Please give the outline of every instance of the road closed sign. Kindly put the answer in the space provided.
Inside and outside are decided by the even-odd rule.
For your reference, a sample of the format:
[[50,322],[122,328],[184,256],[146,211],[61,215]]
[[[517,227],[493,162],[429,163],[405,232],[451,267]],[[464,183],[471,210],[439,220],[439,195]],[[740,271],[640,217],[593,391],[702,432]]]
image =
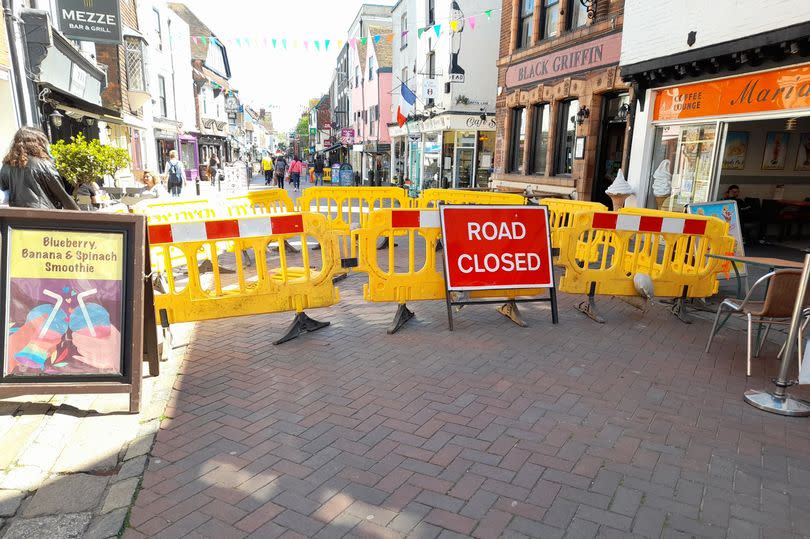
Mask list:
[[456,291],[473,290],[531,288],[550,288],[554,287],[547,208],[540,206],[442,206],[440,210],[444,252],[445,271],[448,290]]

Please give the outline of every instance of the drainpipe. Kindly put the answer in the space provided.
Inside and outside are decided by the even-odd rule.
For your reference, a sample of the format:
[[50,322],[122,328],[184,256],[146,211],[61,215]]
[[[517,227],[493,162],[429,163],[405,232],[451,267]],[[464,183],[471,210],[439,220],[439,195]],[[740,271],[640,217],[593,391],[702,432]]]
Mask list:
[[28,121],[28,117],[26,109],[25,97],[22,83],[18,79],[21,72],[16,39],[14,30],[15,24],[11,0],[2,0],[3,11],[7,33],[8,47],[12,70],[11,77],[11,82],[15,89],[17,96],[17,118],[20,125],[27,125]]

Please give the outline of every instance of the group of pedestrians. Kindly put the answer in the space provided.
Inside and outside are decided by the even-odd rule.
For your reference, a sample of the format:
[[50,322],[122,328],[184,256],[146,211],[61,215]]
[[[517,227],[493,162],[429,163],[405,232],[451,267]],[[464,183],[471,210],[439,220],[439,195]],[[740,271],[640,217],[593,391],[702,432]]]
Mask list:
[[[285,180],[289,180],[295,191],[300,191],[300,183],[302,177],[307,177],[309,170],[309,163],[300,160],[295,156],[291,156],[289,163],[285,156],[279,154],[274,161],[269,155],[265,155],[262,160],[262,166],[265,177],[265,185],[272,185],[274,181],[278,188],[284,189]],[[322,156],[318,155],[315,159],[312,164],[314,171],[314,185],[323,185],[324,170],[325,164]]]

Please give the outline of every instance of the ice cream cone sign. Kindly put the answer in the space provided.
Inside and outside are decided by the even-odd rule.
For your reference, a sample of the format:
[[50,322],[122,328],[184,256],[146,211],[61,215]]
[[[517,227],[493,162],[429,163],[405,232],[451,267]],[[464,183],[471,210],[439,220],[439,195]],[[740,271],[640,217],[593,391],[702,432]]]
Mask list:
[[607,188],[605,192],[611,199],[614,211],[617,211],[623,207],[627,198],[633,194],[632,186],[627,182],[621,169],[619,169],[615,179],[611,185]]

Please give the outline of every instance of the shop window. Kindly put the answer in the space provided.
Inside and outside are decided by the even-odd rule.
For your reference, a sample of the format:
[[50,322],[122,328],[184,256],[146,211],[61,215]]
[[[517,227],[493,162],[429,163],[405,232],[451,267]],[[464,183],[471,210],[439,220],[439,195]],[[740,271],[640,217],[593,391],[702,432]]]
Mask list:
[[588,20],[587,11],[587,7],[579,0],[570,0],[570,5],[568,11],[568,16],[567,27],[570,31],[586,25]]
[[555,156],[555,174],[571,174],[573,171],[573,156],[576,133],[576,114],[579,109],[579,103],[577,99],[561,102],[559,106],[559,115],[557,127],[557,132]]
[[366,79],[370,81],[373,80],[374,76],[373,77],[374,71],[374,58],[372,57],[370,58],[369,59],[369,70],[368,79]]
[[128,35],[125,39],[125,55],[128,83],[127,90],[134,91],[146,91],[146,78],[144,62],[143,42],[140,38]]
[[708,201],[711,195],[714,155],[717,139],[717,125],[713,123],[673,125],[656,127],[652,160],[649,174],[650,180],[648,205],[667,210],[681,212],[687,204]]
[[158,79],[158,88],[159,94],[158,98],[159,102],[159,108],[161,117],[168,118],[167,101],[166,85],[165,78],[159,74]]
[[516,108],[511,110],[511,124],[509,154],[509,172],[517,173],[522,171],[522,161],[525,143],[525,132],[526,126],[525,124],[526,108]]
[[435,0],[428,0],[427,5],[428,25],[435,25]]
[[517,42],[517,48],[520,49],[529,47],[532,43],[534,6],[534,0],[521,0],[520,3],[519,18]]
[[533,110],[533,122],[532,131],[533,135],[531,159],[530,167],[533,174],[544,175],[546,170],[548,144],[550,112],[550,105],[546,103],[534,105]]
[[543,18],[541,30],[543,34],[540,39],[548,39],[556,36],[558,32],[559,20],[559,0],[543,0],[544,4],[543,9]]
[[142,141],[139,130],[131,129],[130,146],[131,166],[133,170],[143,170],[143,156]]

